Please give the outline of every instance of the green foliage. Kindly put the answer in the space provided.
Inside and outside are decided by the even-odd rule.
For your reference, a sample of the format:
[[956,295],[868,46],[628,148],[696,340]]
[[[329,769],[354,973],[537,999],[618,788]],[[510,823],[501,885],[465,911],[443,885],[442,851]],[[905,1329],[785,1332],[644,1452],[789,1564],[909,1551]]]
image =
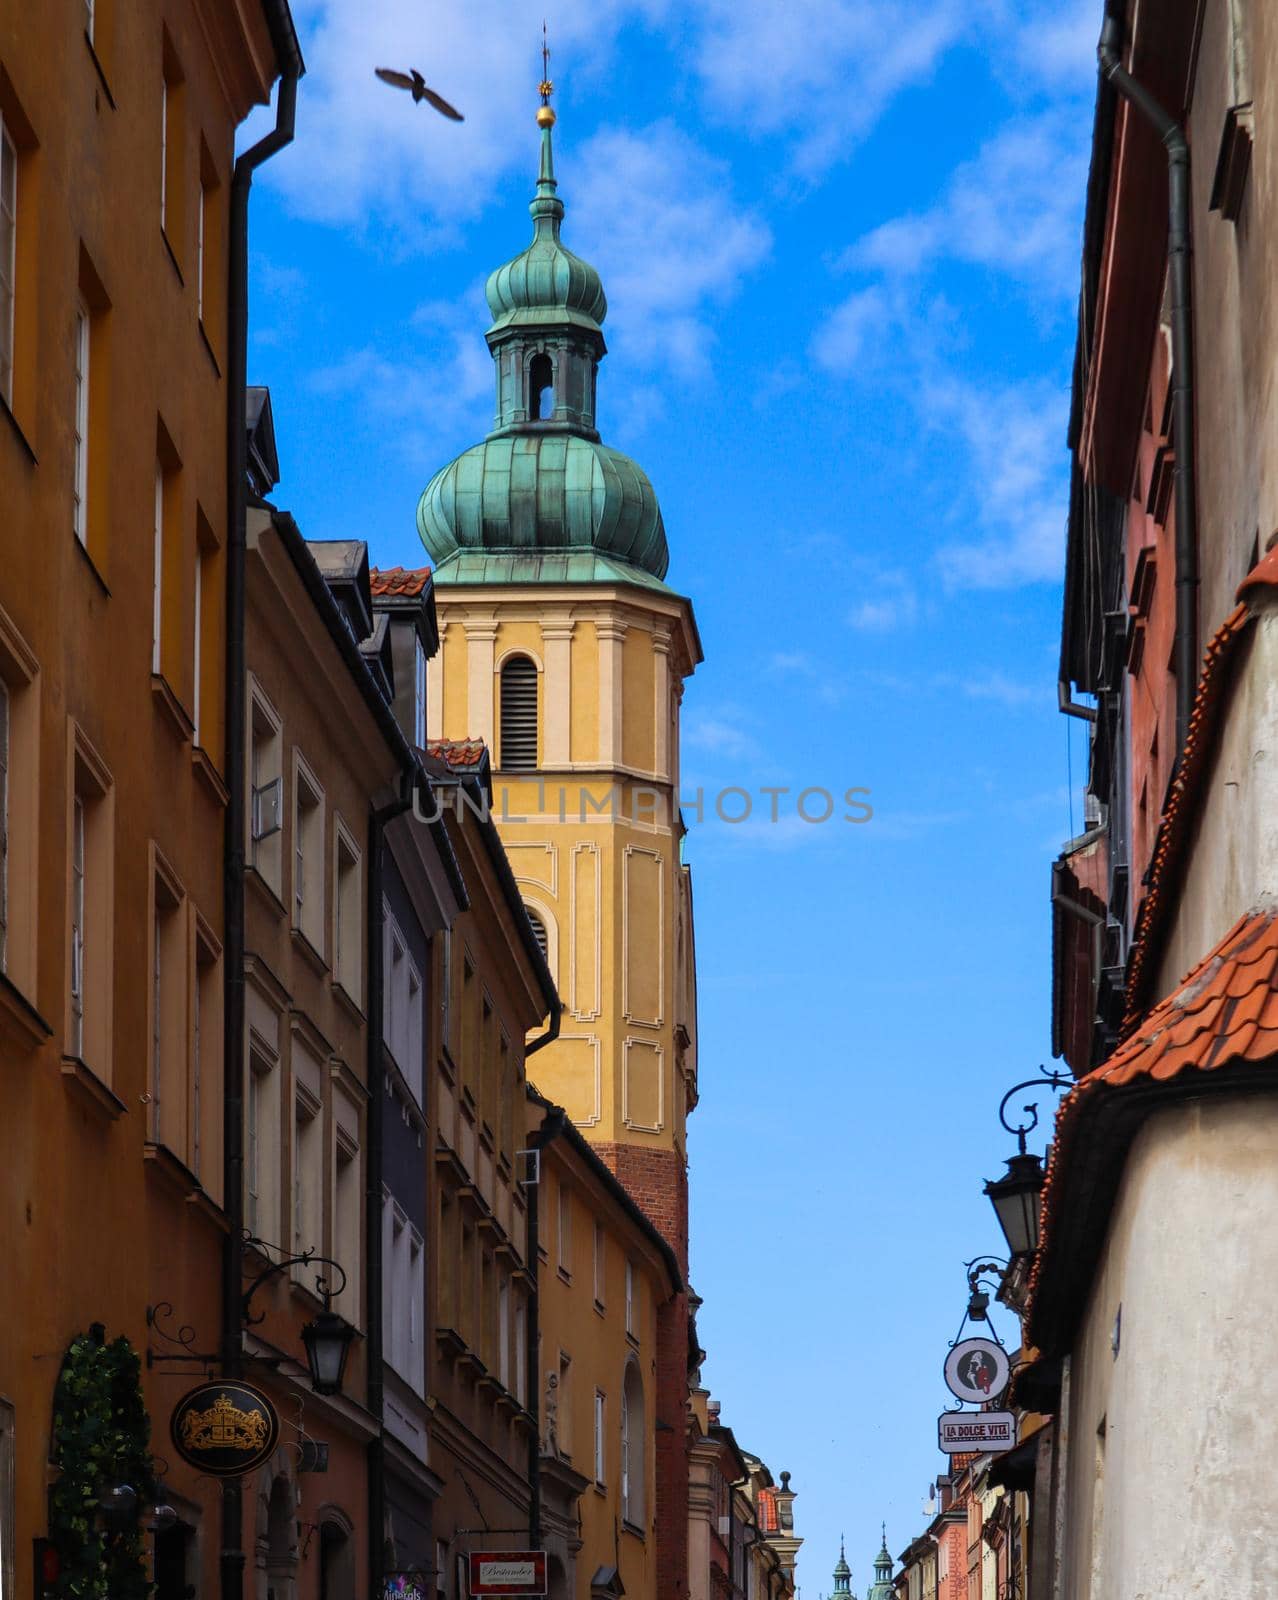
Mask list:
[[153,1587],[147,1577],[144,1535],[136,1514],[124,1526],[105,1528],[97,1506],[103,1490],[125,1483],[136,1491],[139,1505],[155,1499],[155,1481],[150,1450],[150,1421],[141,1393],[139,1356],[123,1336],[108,1344],[82,1334],[71,1343],[55,1390],[52,1457],[59,1475],[50,1493],[49,1534],[60,1561],[61,1573],[51,1592],[62,1600],[147,1600]]

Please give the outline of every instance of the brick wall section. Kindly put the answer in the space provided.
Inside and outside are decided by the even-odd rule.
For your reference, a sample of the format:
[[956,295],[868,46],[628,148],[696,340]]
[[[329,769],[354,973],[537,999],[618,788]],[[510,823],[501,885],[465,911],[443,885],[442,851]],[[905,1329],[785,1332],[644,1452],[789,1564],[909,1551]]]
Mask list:
[[[658,1600],[681,1600],[688,1595],[688,1507],[689,1473],[687,1450],[688,1348],[688,1295],[682,1291],[659,1309],[657,1333],[655,1495]],[[595,1149],[673,1249],[686,1282],[688,1253],[688,1187],[685,1160],[676,1152],[615,1143],[596,1143]]]

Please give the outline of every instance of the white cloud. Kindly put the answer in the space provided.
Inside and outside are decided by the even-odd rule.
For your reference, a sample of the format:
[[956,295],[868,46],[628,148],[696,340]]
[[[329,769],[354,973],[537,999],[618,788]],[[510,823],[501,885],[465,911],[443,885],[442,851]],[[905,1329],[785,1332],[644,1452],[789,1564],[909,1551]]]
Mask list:
[[891,280],[912,278],[945,259],[976,264],[1019,280],[1037,293],[1072,300],[1077,291],[1077,269],[1082,200],[1086,181],[1087,131],[1076,116],[1054,112],[1008,123],[972,159],[955,169],[943,194],[932,209],[887,220],[846,252],[840,263],[875,272]]
[[693,56],[712,108],[739,124],[763,133],[787,132],[795,137],[794,162],[799,173],[812,178],[844,156],[855,141],[866,134],[901,90],[927,79],[944,53],[959,37],[966,23],[963,0],[791,0],[783,6],[772,0],[702,0]]
[[[398,243],[476,215],[514,169],[535,176],[536,138],[533,116],[542,12],[526,11],[520,27],[507,0],[443,0],[430,6],[411,0],[300,0],[293,7],[308,69],[300,90],[295,145],[263,169],[262,180],[283,189],[295,214],[332,223],[364,225],[374,221]],[[550,14],[556,57],[580,72],[595,71],[612,50],[619,27],[629,19],[659,16],[665,0],[555,0]],[[466,121],[457,125],[374,78],[375,67],[419,68],[428,82],[463,112]]]
[[[424,331],[419,350],[389,358],[380,348],[362,346],[309,375],[309,385],[315,393],[340,396],[361,422],[394,423],[393,439],[400,452],[417,466],[432,469],[440,464],[441,447],[463,445],[478,435],[491,412],[494,379],[491,359],[481,337],[476,337],[468,296],[462,303],[429,302],[419,307],[410,320],[410,326]],[[399,345],[413,342],[406,333]]]
[[905,573],[893,570],[880,573],[867,583],[867,591],[858,598],[848,615],[848,623],[861,632],[891,632],[912,625],[918,615],[918,598],[913,584]]
[[920,400],[929,424],[963,440],[968,454],[966,482],[982,533],[976,538],[954,541],[940,550],[938,559],[944,581],[951,588],[1002,588],[1060,577],[1067,497],[1065,431],[1068,396],[1063,387],[1045,383],[991,389],[951,377],[926,385]]
[[605,128],[578,151],[565,231],[565,240],[600,269],[610,304],[608,328],[625,347],[627,362],[670,368],[687,377],[707,371],[713,340],[708,311],[732,298],[746,275],[760,267],[770,252],[773,237],[761,214],[741,208],[732,196],[729,171],[670,121],[639,129]]
[[880,350],[883,336],[895,316],[887,290],[876,284],[851,294],[823,319],[811,341],[810,352],[817,365],[833,373],[847,372]]
[[734,757],[747,757],[757,755],[759,747],[756,738],[740,726],[731,711],[721,715],[693,714],[686,719],[681,730],[682,743],[687,748]]

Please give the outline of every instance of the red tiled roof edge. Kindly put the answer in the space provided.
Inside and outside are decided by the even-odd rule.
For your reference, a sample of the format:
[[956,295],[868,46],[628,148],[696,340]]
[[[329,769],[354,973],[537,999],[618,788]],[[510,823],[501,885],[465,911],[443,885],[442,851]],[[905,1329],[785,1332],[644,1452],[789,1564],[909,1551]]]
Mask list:
[[416,597],[423,593],[431,577],[431,568],[425,567],[411,569],[398,566],[384,569],[370,568],[370,583],[372,592],[375,596]]
[[1042,1325],[1040,1290],[1057,1269],[1059,1217],[1067,1202],[1072,1163],[1083,1131],[1105,1105],[1129,1092],[1242,1066],[1278,1061],[1278,907],[1261,905],[1244,915],[1104,1062],[1081,1079],[1059,1105],[1041,1202],[1041,1240],[1028,1283],[1027,1327],[1029,1340],[1056,1354],[1049,1329]]
[[1208,643],[1180,765],[1160,824],[1149,872],[1149,889],[1141,904],[1127,974],[1127,997],[1121,1037],[1126,1038],[1139,1026],[1161,941],[1180,880],[1180,868],[1196,814],[1196,807],[1215,747],[1218,724],[1217,710],[1228,686],[1239,643],[1255,615],[1241,596],[1253,597],[1262,589],[1278,586],[1278,546],[1255,567],[1238,589],[1240,602]]
[[424,748],[427,754],[453,767],[475,767],[481,764],[486,753],[486,745],[482,739],[471,738],[464,740],[449,740],[443,739],[429,740]]

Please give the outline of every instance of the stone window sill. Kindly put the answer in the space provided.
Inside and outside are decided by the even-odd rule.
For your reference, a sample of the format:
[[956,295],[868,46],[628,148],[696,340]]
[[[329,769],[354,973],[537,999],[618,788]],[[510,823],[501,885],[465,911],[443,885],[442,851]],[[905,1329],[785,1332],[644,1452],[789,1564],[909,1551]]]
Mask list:
[[192,741],[194,736],[194,722],[182,704],[177,694],[164,675],[153,671],[151,675],[151,689],[157,708],[164,713],[171,733],[184,745]]
[[28,1054],[52,1036],[53,1029],[26,998],[18,987],[4,974],[0,972],[0,1032],[21,1054]]
[[106,1121],[114,1121],[127,1112],[127,1105],[111,1089],[80,1057],[63,1055],[61,1069],[68,1089],[87,1109]]
[[219,807],[225,808],[229,801],[229,793],[216,767],[208,753],[200,745],[194,745],[192,753],[192,763],[196,775]]

